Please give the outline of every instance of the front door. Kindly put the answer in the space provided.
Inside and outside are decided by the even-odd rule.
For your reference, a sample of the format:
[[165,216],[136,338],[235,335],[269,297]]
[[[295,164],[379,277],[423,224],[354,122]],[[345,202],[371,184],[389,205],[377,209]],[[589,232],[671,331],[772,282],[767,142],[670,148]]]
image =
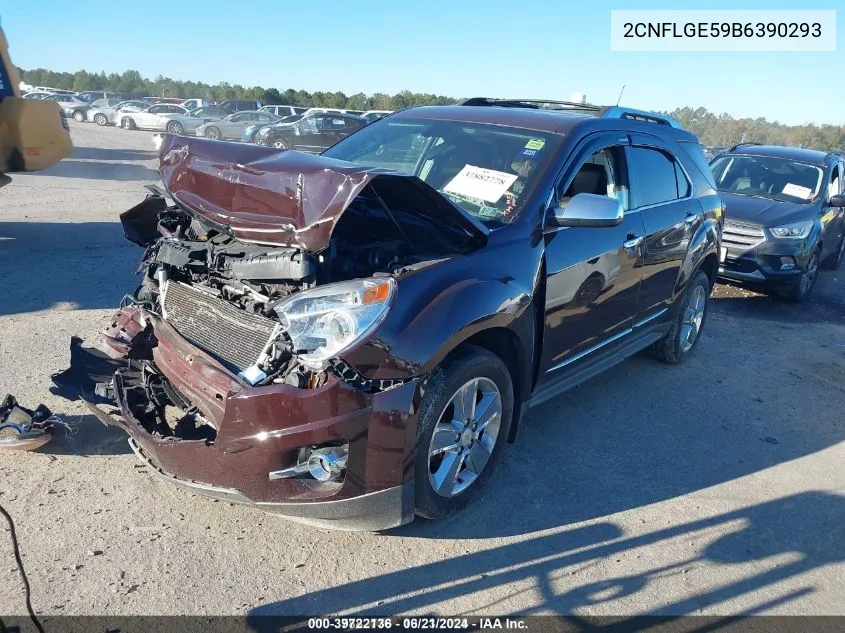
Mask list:
[[586,142],[576,153],[577,158],[572,168],[564,171],[550,200],[549,213],[555,205],[565,206],[570,198],[579,193],[607,195],[621,200],[626,211],[622,223],[613,227],[577,227],[565,228],[550,226],[545,232],[547,280],[545,315],[545,331],[539,383],[556,380],[565,368],[604,348],[614,345],[629,333],[637,310],[640,281],[641,247],[644,231],[643,221],[640,213],[628,211],[628,182],[624,151],[628,139],[615,134],[600,136]]

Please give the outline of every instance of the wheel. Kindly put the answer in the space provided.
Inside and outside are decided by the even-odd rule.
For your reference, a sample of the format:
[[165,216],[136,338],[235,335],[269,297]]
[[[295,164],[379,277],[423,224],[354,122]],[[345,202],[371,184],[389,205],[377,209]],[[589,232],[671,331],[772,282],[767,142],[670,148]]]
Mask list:
[[845,258],[845,233],[841,239],[837,250],[827,258],[826,258],[822,264],[823,267],[829,270],[837,270],[841,267],[842,263]]
[[276,148],[277,149],[284,150],[288,149],[288,147],[284,140],[280,139],[276,139],[271,142],[272,147]]
[[129,117],[124,117],[122,120],[122,128],[128,130],[132,130],[136,128],[135,123],[133,119]]
[[108,123],[108,118],[103,114],[99,113],[94,116],[94,121],[97,125],[102,126],[106,126]]
[[220,129],[214,126],[211,126],[206,129],[205,133],[205,137],[209,139],[215,140],[219,140],[222,136]]
[[75,121],[80,122],[84,122],[85,120],[85,116],[84,112],[78,110],[73,112],[72,117]]
[[789,299],[795,302],[805,302],[810,296],[817,279],[820,260],[820,249],[816,247],[809,261],[806,269],[802,274],[798,281],[786,292],[785,296]]
[[171,134],[178,135],[182,135],[184,131],[184,127],[180,122],[176,121],[170,121],[166,127],[166,131]]
[[459,352],[434,371],[425,388],[419,414],[416,443],[415,474],[415,512],[426,519],[441,519],[460,511],[483,491],[502,452],[512,422],[514,403],[512,381],[507,367],[499,357],[484,349],[472,346]]
[[678,364],[686,360],[692,353],[698,343],[706,319],[711,289],[710,280],[704,272],[699,271],[692,279],[680,300],[676,316],[669,331],[664,338],[658,341],[652,346],[652,350],[659,359],[670,364]]

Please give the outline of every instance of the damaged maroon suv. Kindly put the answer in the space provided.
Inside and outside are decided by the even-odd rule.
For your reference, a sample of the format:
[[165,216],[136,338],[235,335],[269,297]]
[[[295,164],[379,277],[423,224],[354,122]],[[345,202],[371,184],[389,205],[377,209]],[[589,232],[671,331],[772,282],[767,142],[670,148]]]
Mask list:
[[310,524],[377,531],[412,521],[415,515],[440,519],[460,509],[484,489],[507,441],[513,441],[527,410],[645,348],[672,364],[686,359],[698,343],[718,265],[722,205],[697,139],[670,119],[640,111],[573,104],[473,99],[461,106],[410,108],[369,125],[320,155],[166,135],[160,153],[163,186],[120,217],[127,239],[144,248],[139,288],[126,296],[105,335],[103,351],[71,341],[71,368],[53,377],[63,393],[82,398],[103,422],[123,427],[136,454],[158,475],[192,492],[259,508]]

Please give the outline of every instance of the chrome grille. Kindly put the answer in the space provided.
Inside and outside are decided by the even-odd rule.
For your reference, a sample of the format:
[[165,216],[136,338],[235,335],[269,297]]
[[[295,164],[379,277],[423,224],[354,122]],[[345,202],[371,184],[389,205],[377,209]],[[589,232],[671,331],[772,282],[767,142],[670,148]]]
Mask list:
[[255,363],[269,341],[275,328],[275,322],[262,316],[248,313],[223,300],[184,284],[176,282],[169,282],[164,293],[164,310],[166,320],[185,338],[237,371],[243,371]]
[[750,250],[765,241],[765,235],[762,227],[726,220],[724,226],[722,236],[722,241],[723,245],[732,250]]

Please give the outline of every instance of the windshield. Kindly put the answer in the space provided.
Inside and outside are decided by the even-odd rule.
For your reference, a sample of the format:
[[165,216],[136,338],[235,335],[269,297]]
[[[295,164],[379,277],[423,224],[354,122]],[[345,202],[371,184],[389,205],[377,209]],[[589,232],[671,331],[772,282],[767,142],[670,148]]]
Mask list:
[[417,176],[470,214],[487,223],[509,223],[517,216],[536,181],[545,168],[558,142],[554,135],[504,126],[448,121],[386,118],[371,124],[341,141],[323,153],[327,157],[405,172]]
[[787,202],[807,203],[818,195],[823,181],[823,172],[820,167],[783,158],[746,155],[722,155],[711,162],[711,168],[720,191]]

